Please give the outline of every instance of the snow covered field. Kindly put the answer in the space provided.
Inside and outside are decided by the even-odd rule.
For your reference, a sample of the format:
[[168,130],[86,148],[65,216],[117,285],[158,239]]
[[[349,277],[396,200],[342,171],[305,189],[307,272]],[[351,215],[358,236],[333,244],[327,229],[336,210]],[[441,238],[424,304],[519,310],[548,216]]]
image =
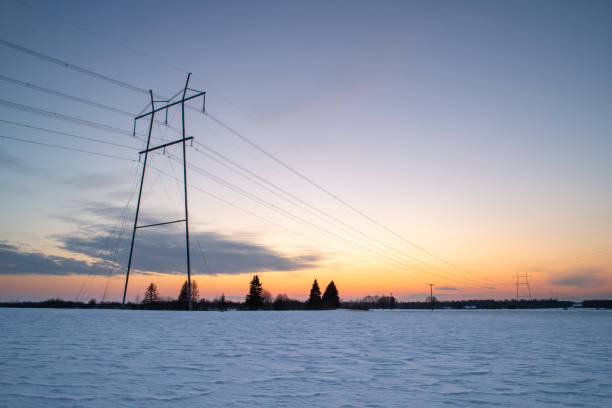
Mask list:
[[368,312],[346,311],[298,312],[160,312],[156,311],[0,309],[0,407],[173,407],[182,406],[245,407],[249,406],[394,407],[610,407],[612,396],[612,311],[582,310],[501,311],[398,311]]

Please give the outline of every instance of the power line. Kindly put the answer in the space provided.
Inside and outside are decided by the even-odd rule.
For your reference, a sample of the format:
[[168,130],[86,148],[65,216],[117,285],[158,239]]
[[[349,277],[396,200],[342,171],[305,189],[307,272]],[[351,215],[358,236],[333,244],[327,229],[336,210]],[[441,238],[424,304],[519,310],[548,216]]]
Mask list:
[[[254,201],[286,217],[292,218],[303,225],[308,226],[329,237],[331,234],[332,239],[341,240],[353,247],[357,247],[361,250],[365,250],[387,262],[391,258],[387,255],[381,255],[374,252],[370,249],[354,243],[317,225],[311,223],[295,215],[295,214],[283,209],[244,190],[193,164],[188,165],[196,170],[197,172],[225,187]],[[351,229],[363,236],[397,252],[401,252],[355,229],[349,225],[307,203],[278,186],[244,167],[211,148],[207,147],[200,143],[196,142],[196,144],[218,156],[243,171],[282,192],[297,201],[312,208],[326,216]],[[241,173],[214,157],[194,148],[198,152],[213,160],[232,171],[290,203],[311,214],[313,213],[294,203],[246,175]],[[476,280],[462,276],[460,280],[450,277],[441,275],[416,265],[410,264],[409,267],[418,269],[437,276],[443,279],[459,282],[471,281],[476,282]],[[424,261],[402,253],[406,257],[419,262],[429,268],[433,268],[445,273],[455,273],[457,272],[445,271]],[[393,259],[394,263],[399,263],[405,266],[408,264]],[[331,225],[333,225],[319,216],[315,214],[318,218]],[[167,127],[172,130],[177,131],[170,126]],[[487,282],[494,282],[488,278]]]
[[[370,261],[366,258],[360,258],[352,254],[330,246],[323,243],[315,239],[293,230],[283,225],[273,221],[263,216],[257,214],[251,211],[224,199],[217,195],[190,183],[189,186],[195,190],[207,195],[233,208],[237,209],[278,228],[312,242],[327,249],[333,253],[339,253],[366,264],[374,266],[381,270],[393,273],[405,278],[408,277],[395,271],[375,264]],[[171,178],[176,178],[171,175],[158,169],[153,166],[149,166],[153,169]],[[419,281],[413,277],[409,278]]]
[[[347,233],[347,228],[377,244],[393,251],[412,261],[415,261],[427,267],[441,271],[443,273],[451,273],[455,275],[459,275],[457,272],[444,270],[418,258],[407,254],[399,250],[388,245],[383,242],[360,231],[331,215],[310,204],[250,170],[244,167],[211,148],[204,145],[196,141],[196,145],[200,146],[249,175],[243,174],[215,157],[203,152],[196,148],[195,150],[246,179],[288,202],[316,217],[326,223],[340,229],[344,232]],[[297,204],[251,178],[251,176],[256,178],[264,183],[281,192],[299,203]],[[341,225],[344,228],[340,228],[329,221],[323,219],[319,214],[328,218]],[[497,282],[488,278],[481,278],[488,282],[500,285],[506,285],[506,283]],[[465,281],[482,282],[472,278],[460,277]],[[302,204],[316,211],[317,215],[302,206]],[[177,132],[177,130],[169,126],[169,128]],[[355,236],[352,232],[348,232],[351,235]],[[450,280],[458,281],[451,277]],[[411,263],[410,267],[416,266]],[[443,277],[445,280],[450,278]]]
[[[413,262],[417,262],[429,268],[438,270],[444,273],[452,273],[458,276],[458,273],[453,271],[447,271],[411,255],[405,253],[355,228],[334,216],[308,203],[284,189],[235,162],[217,151],[200,143],[194,142],[199,146],[209,151],[235,167],[248,174],[248,175],[241,173],[217,158],[209,154],[194,148],[199,153],[227,168],[231,171],[243,177],[293,205],[310,214],[313,215],[327,224],[339,229],[344,232],[354,237],[365,238],[378,245],[394,252],[408,259]],[[271,186],[274,190],[271,189],[257,181],[252,179],[251,176],[256,178],[267,185]],[[477,281],[473,279],[462,277],[465,280]],[[280,191],[284,196],[273,190]],[[341,228],[334,224],[334,223],[340,224]],[[487,279],[488,282],[495,282],[490,280]]]
[[[337,196],[268,151],[217,118],[209,114],[209,118],[219,125],[271,159],[282,166],[353,211],[376,225],[409,244],[420,251],[442,262],[447,265],[466,273],[477,275],[460,267],[427,250],[398,234],[384,225]],[[146,90],[119,80],[95,72],[38,52],[2,39],[0,39],[0,44],[13,49],[27,54],[91,76],[96,78],[101,79],[122,87],[143,93],[148,93]],[[13,107],[19,106],[24,107],[24,105],[15,104],[4,101],[5,105]],[[65,115],[51,113],[52,117],[62,116],[66,119],[75,120]],[[34,109],[47,116],[49,112],[30,107],[26,107],[29,109]],[[479,276],[482,279],[492,282],[490,279]],[[78,118],[76,122],[82,124]]]
[[[58,119],[71,121],[82,125],[86,125],[121,134],[129,133],[124,130],[103,124],[52,112],[7,101],[0,100],[0,104],[4,104],[14,108],[48,116]],[[332,236],[333,239],[339,239],[348,243],[352,246],[361,248],[378,257],[385,259],[386,263],[390,257],[377,254],[371,250],[360,245],[355,244],[340,236],[313,224],[298,217],[300,223],[305,223],[312,228],[316,229],[328,236]],[[436,275],[445,279],[457,281],[456,279],[442,276],[438,274]],[[295,215],[288,213],[284,216],[295,217]],[[271,203],[265,202],[262,204],[269,207]],[[280,211],[287,212],[272,205],[272,206],[277,208],[276,212]],[[242,193],[244,196],[244,190],[240,189]],[[215,175],[212,179],[218,179]],[[418,260],[422,263],[426,264],[428,263]],[[235,192],[236,186],[233,186]],[[414,265],[410,265],[410,267],[414,267]],[[261,199],[256,198],[256,201]]]
[[126,116],[128,116],[132,118],[136,116],[135,114],[106,105],[95,102],[79,97],[67,94],[44,87],[26,82],[16,79],[4,76],[0,74],[0,80],[7,82],[30,89],[36,90],[42,92],[74,101],[85,104],[119,114]]
[[337,234],[315,224],[300,217],[245,190],[197,166],[190,164],[189,166],[199,173],[221,185],[262,205],[273,211],[278,213],[299,223],[317,231],[330,238],[341,241],[355,248],[358,248],[363,251],[366,251],[386,262],[393,262],[388,260],[386,256],[378,254]]
[[149,91],[145,89],[141,88],[113,78],[90,70],[70,63],[60,59],[46,55],[41,53],[0,38],[0,45],[4,46],[23,53],[69,69],[92,77],[98,79],[103,80],[129,90],[149,95]]
[[[94,35],[107,41],[112,44],[123,48],[133,53],[138,53],[147,57],[157,65],[161,64],[173,69],[177,72],[184,73],[185,71],[176,65],[171,63],[168,59],[163,59],[160,61],[158,57],[139,49],[135,49],[117,40],[90,29],[90,28],[82,26],[71,21],[63,16],[58,15],[28,3],[22,0],[14,0],[21,4],[73,27],[84,32]],[[222,95],[217,93],[216,95],[234,108],[240,110],[236,105]],[[180,90],[178,93],[171,98],[166,98],[171,100],[181,92]],[[145,113],[146,107],[145,107],[141,113]],[[134,88],[140,88],[134,85],[133,84]],[[188,106],[188,110],[193,108]],[[160,95],[155,95],[156,97],[160,97]]]
[[[117,230],[119,232],[115,241],[112,259],[110,261],[115,267],[119,265],[116,262],[119,254],[118,247],[119,242],[124,232],[126,231],[125,226],[127,219],[127,211],[134,196],[138,173],[139,175],[138,167],[136,167],[128,196],[128,199],[117,222],[106,239],[102,249],[96,254],[98,259],[109,245],[111,239]],[[103,262],[99,261],[92,265],[89,272],[90,278],[86,279],[78,293],[76,299],[77,301],[82,294],[83,299],[87,291],[86,285],[95,278],[93,271],[96,266]],[[104,303],[112,276],[113,269],[112,267],[108,269],[107,278],[101,302]]]
[[119,218],[111,231],[107,236],[102,247],[97,253],[96,258],[100,259],[101,255],[110,247],[110,243],[116,232],[118,232],[113,249],[113,255],[112,260],[99,260],[92,264],[87,277],[76,296],[74,301],[78,301],[85,298],[88,290],[87,285],[95,279],[94,269],[100,264],[109,262],[114,266],[108,268],[107,280],[101,302],[104,303],[112,274],[113,270],[113,267],[118,266],[116,262],[118,254],[118,244],[125,230],[125,222],[127,219],[127,211],[132,200],[136,185],[136,177],[138,174],[138,168],[137,166],[134,172],[134,176],[126,204],[123,208]]
[[[255,184],[265,189],[275,195],[316,217],[326,223],[347,233],[347,228],[368,239],[409,259],[420,263],[430,269],[435,269],[445,274],[451,273],[458,276],[457,272],[444,270],[394,248],[356,229],[333,216],[309,204],[278,186],[237,163],[211,148],[197,142],[197,145],[211,152],[233,166],[248,174],[246,175],[229,166],[215,157],[196,149],[195,150]],[[332,239],[338,239],[348,242],[352,247],[356,246],[373,254],[379,258],[383,258],[387,262],[392,258],[388,255],[382,255],[360,245],[352,242],[325,229],[311,223],[299,217],[241,189],[234,185],[228,186],[228,182],[190,163],[190,167],[195,167],[197,171],[216,182],[244,196],[288,217],[299,218],[298,222],[315,229],[328,236],[332,235]],[[453,280],[457,282],[482,282],[461,275],[461,280],[436,273],[429,270],[427,272],[448,280]],[[254,177],[286,195],[301,204],[297,204],[249,177]],[[344,227],[340,228],[309,210],[304,208],[301,203],[307,206]],[[412,263],[407,264],[403,261],[392,259],[395,263],[425,271],[422,266],[418,266]],[[490,279],[486,279],[486,281],[503,285]],[[178,133],[178,129],[168,126],[172,130]],[[355,236],[350,230],[347,234]]]
[[[31,89],[49,94],[69,100],[75,101],[84,104],[109,111],[115,113],[132,118],[139,116],[131,112],[119,109],[84,98],[68,94],[48,88],[5,76],[0,74],[0,80]],[[143,110],[143,113],[149,106],[148,104]],[[156,123],[160,124],[160,120],[156,120]],[[176,93],[170,100],[176,96]]]
[[[362,252],[366,252],[375,257],[380,259],[384,262],[390,264],[394,263],[403,267],[407,267],[419,270],[446,280],[462,283],[467,279],[459,280],[451,277],[445,276],[439,274],[415,265],[409,265],[403,262],[395,260],[387,255],[377,253],[370,249],[359,244],[357,244],[335,233],[330,231],[325,228],[312,223],[259,197],[201,168],[193,164],[189,164],[190,168],[221,185],[251,200],[256,202],[265,207],[312,229],[313,229],[326,236],[337,241],[341,241],[355,249]],[[170,159],[173,156],[169,155]]]
[[[113,263],[118,264],[116,263],[119,253],[119,244],[121,239],[123,235],[127,230],[127,218],[128,210],[132,201],[135,195],[139,171],[138,172],[138,166],[134,172],[134,177],[132,182],[132,186],[128,197],[128,201],[125,206],[120,219],[121,223],[120,230],[114,245]],[[112,270],[109,270],[105,287],[102,299],[102,303],[105,300],[111,280],[112,276]]]
[[18,138],[2,135],[0,135],[0,138],[26,143],[38,145],[60,149],[65,150],[78,152],[93,155],[122,160],[126,161],[137,162],[137,160],[127,158],[114,155],[95,152],[73,148],[52,144],[45,143],[24,139]]
[[236,130],[208,112],[204,114],[211,119],[216,124],[235,136],[275,162],[307,182],[319,190],[359,215],[420,251],[442,262],[447,265],[463,272],[471,274],[480,278],[491,282],[490,278],[484,278],[470,271],[464,269],[425,249],[413,242],[400,235],[339,197],[287,163],[257,144],[249,138]]
[[203,275],[208,276],[209,285],[212,286],[217,298],[219,298],[219,294],[216,286],[206,257],[205,252],[200,242],[198,233],[196,230],[195,225],[192,224],[195,235],[196,241],[200,250],[199,253],[200,257],[203,261],[203,263],[206,269],[207,273]]
[[[111,128],[110,126],[89,121],[78,118],[71,117],[53,112],[45,111],[44,110],[14,103],[7,101],[0,101],[0,103],[4,102],[5,105],[27,111],[59,119],[72,121],[81,124],[85,124],[104,129]],[[5,122],[20,126],[24,126],[36,129],[53,132],[70,136],[79,137],[75,135],[69,134],[65,132],[58,132],[48,129],[40,128],[24,124],[20,124],[15,122],[5,121]],[[127,133],[127,132],[114,128],[117,133]],[[70,97],[69,95],[62,94],[62,95]],[[84,138],[88,140],[93,140],[89,138]],[[77,148],[72,150],[79,151]],[[47,143],[42,145],[48,145]],[[94,154],[94,152],[89,152]]]
[[[83,153],[86,153],[100,156],[109,157],[125,160],[127,160],[135,162],[137,160],[133,160],[112,155],[105,154],[78,149],[62,146],[45,143],[28,140],[22,139],[6,136],[0,136],[1,137],[12,140],[17,141],[35,144],[44,146],[51,147]],[[246,211],[253,215],[258,216],[253,213],[249,212],[249,211],[234,205],[234,207],[238,208],[244,211]],[[215,179],[222,180],[217,178],[213,175],[209,173],[209,175]],[[262,200],[263,202],[268,204],[273,206],[271,207],[277,207]],[[315,228],[322,229],[312,224],[310,224]],[[244,190],[237,188],[242,192],[246,193]],[[322,245],[319,241],[313,241],[321,245]],[[80,296],[82,290],[81,290],[77,296]],[[287,228],[281,226],[282,228],[287,230]],[[298,233],[298,235],[304,237],[303,235]],[[4,122],[12,123],[8,121],[4,121]],[[205,192],[210,195],[212,193]],[[218,196],[214,198],[220,199]],[[278,223],[274,225],[280,226]],[[266,221],[271,223],[271,221],[267,220]],[[289,231],[295,233],[294,231],[288,230]],[[236,186],[230,185],[236,188]],[[287,211],[287,214],[291,215]],[[349,244],[353,244],[348,241]],[[352,255],[346,254],[348,255],[352,257]],[[392,272],[396,273],[393,270]],[[265,219],[261,217],[260,218]],[[252,196],[255,197],[257,196]],[[351,245],[354,246],[356,245]],[[385,269],[387,268],[382,268]]]
[[[84,32],[87,32],[125,49],[133,53],[139,53],[147,55],[151,61],[160,62],[154,56],[144,52],[140,49],[135,49],[122,43],[115,39],[106,36],[100,33],[75,23],[64,17],[53,13],[22,0],[14,0],[21,4],[53,18]],[[162,61],[168,66],[173,68],[182,73],[184,72],[177,65],[169,64],[168,60]]]
[[58,113],[34,107],[0,99],[0,104],[14,109],[49,117],[74,123],[81,125],[92,127],[102,130],[123,135],[132,136],[133,132],[127,130],[104,124]]
[[[246,179],[288,202],[316,217],[326,223],[347,233],[347,227],[350,231],[347,234],[355,236],[355,232],[362,237],[366,238],[380,246],[382,246],[409,259],[413,262],[415,261],[429,268],[438,270],[445,274],[450,273],[455,275],[459,275],[457,272],[444,270],[418,258],[405,253],[384,243],[383,242],[360,231],[331,215],[308,203],[280,187],[239,164],[213,149],[202,144],[196,141],[197,145],[209,151],[234,167],[229,166],[215,157],[203,152],[196,148],[195,150]],[[281,192],[299,203],[297,204],[251,178],[251,176],[256,178],[264,183]],[[340,228],[327,220],[323,219],[322,215],[343,226]],[[474,279],[462,276],[463,281],[481,282]],[[486,278],[487,282],[503,285],[506,283],[496,282],[490,279]],[[318,215],[303,207],[302,204],[314,210]],[[178,132],[178,130],[168,126],[173,131]],[[410,267],[415,267],[416,265],[410,263]],[[406,265],[403,261],[395,261],[403,264]],[[234,168],[240,169],[243,173],[241,173]],[[458,281],[451,277],[450,280]]]
[[11,125],[23,127],[37,130],[61,135],[81,139],[102,144],[111,145],[117,147],[125,148],[134,151],[137,149],[132,146],[115,143],[93,138],[77,135],[70,133],[51,129],[39,127],[22,123],[16,122],[0,119],[0,122],[9,124]]
[[[226,124],[219,119],[209,114],[208,115],[213,121],[268,157],[316,187],[352,210],[365,217],[379,226],[399,237],[421,251],[458,269],[458,267],[427,251],[415,244],[400,236],[375,220],[365,214],[330,192],[306,176],[255,143]],[[102,79],[125,88],[147,94],[146,90],[127,83],[66,62],[59,59],[38,52],[0,38],[0,44],[36,57],[97,78]],[[38,108],[26,107],[30,110],[35,109],[48,116],[50,112],[36,109]],[[17,107],[17,105],[24,109],[24,105],[13,104],[12,102],[8,102],[8,106]],[[66,119],[75,120],[65,115],[61,115]],[[52,118],[60,115],[51,113]],[[77,124],[81,122],[77,118]],[[5,106],[8,101],[4,101]]]

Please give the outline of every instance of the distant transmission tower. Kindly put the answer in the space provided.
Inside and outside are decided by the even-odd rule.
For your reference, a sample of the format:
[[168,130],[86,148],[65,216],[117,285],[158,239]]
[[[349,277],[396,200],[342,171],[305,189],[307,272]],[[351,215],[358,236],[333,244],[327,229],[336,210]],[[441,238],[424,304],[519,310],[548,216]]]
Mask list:
[[[143,168],[141,176],[139,192],[128,261],[125,284],[123,295],[122,305],[124,305],[127,291],[129,276],[131,268],[136,232],[137,229],[164,225],[182,222],[185,222],[186,253],[187,275],[187,286],[189,310],[192,310],[191,279],[188,210],[187,179],[186,152],[186,141],[193,140],[193,136],[185,137],[185,102],[202,96],[203,104],[203,112],[205,109],[205,92],[195,90],[188,87],[191,73],[189,73],[183,90],[181,99],[173,102],[169,100],[154,101],[152,89],[149,91],[151,100],[151,111],[135,117],[134,122],[134,132],[136,128],[136,122],[140,119],[150,116],[150,120],[147,141],[145,150],[138,153],[144,155]],[[164,148],[182,142],[183,160],[184,186],[184,219],[175,220],[145,225],[138,225],[138,221],[144,180],[145,176],[148,156],[149,152]],[[154,147],[150,147],[151,136],[156,113],[164,111],[166,115],[165,122],[167,125],[167,116],[168,108],[181,104],[182,122],[182,138]],[[154,107],[156,102],[165,102],[166,104],[158,108]],[[196,93],[187,97],[187,91],[195,92]]]
[[532,300],[532,294],[530,289],[530,285],[528,279],[528,278],[532,276],[527,275],[527,272],[524,273],[526,274],[522,275],[517,274],[515,278],[516,284],[516,301],[518,304],[519,300],[519,286],[523,285],[527,287],[528,291],[529,299]]

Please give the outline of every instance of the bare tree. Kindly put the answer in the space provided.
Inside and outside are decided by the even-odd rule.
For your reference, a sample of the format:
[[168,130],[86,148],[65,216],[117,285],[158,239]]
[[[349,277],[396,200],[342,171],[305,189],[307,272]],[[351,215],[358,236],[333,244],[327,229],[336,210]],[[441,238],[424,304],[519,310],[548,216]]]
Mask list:
[[[179,304],[184,305],[188,304],[188,284],[187,279],[183,285],[179,294],[178,301]],[[198,286],[196,281],[191,281],[191,299],[192,303],[198,302],[199,297],[199,291]]]
[[159,295],[156,284],[152,283],[146,289],[142,303],[145,304],[151,304],[159,301]]

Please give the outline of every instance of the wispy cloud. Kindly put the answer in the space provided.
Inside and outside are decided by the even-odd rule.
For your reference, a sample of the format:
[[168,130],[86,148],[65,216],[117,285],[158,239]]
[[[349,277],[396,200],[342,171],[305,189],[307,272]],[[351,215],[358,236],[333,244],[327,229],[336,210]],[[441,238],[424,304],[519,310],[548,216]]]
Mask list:
[[108,263],[103,262],[97,267],[93,269],[91,265],[86,262],[71,258],[49,255],[39,252],[29,252],[20,250],[18,247],[8,244],[0,243],[0,275],[23,274],[69,275],[74,274],[86,274],[90,272],[97,274],[101,274],[106,275],[111,267]]
[[[53,212],[49,216],[65,223],[75,226],[76,230],[93,235],[103,234],[111,230],[109,226],[115,225],[120,220],[123,208],[117,206],[89,201],[75,200],[65,206],[61,209]],[[51,238],[59,238],[52,235]]]
[[[90,231],[97,228],[98,233],[102,230],[107,230],[109,225],[114,225],[119,220],[126,209],[120,206],[85,200],[75,200],[61,210],[51,214],[52,217],[74,225],[80,230],[86,229]],[[163,212],[149,211],[145,214],[140,213],[139,224],[150,224],[166,220],[172,219],[177,217]],[[133,218],[135,210],[132,205],[128,210],[128,218]]]
[[558,285],[579,288],[590,288],[609,283],[604,279],[605,270],[598,268],[575,268],[568,270],[561,273],[551,279],[551,283]]
[[[210,232],[190,234],[192,265],[202,273],[207,273],[209,268],[211,274],[236,274],[263,271],[293,271],[313,267],[322,259],[322,255],[313,253],[296,256],[285,255],[250,240],[226,236]],[[185,272],[185,232],[177,228],[170,231],[138,230],[133,259],[135,269],[173,274]],[[59,237],[63,249],[76,253],[111,260],[124,264],[127,257],[130,241],[128,234],[124,234],[121,238],[114,238],[113,249],[100,252],[100,250],[109,246],[108,235],[100,235],[88,237],[66,236]]]
[[[69,178],[61,178],[55,177],[46,170],[33,166],[26,161],[0,150],[0,169],[13,172],[51,182],[60,183],[64,186],[74,187],[74,188],[91,190],[96,189],[108,189],[118,184],[120,177],[104,173],[91,173],[79,174]],[[127,191],[125,196],[127,198]]]
[[0,150],[0,169],[6,171],[10,171],[18,173],[24,175],[40,179],[47,181],[57,181],[56,179],[49,175],[49,173],[39,168],[30,165],[24,160],[6,153]]
[[[64,275],[89,273],[98,274],[105,274],[126,266],[131,236],[126,233],[120,236],[103,233],[98,235],[86,236],[63,235],[54,237],[59,241],[61,248],[76,254],[85,255],[102,261],[93,268],[89,263],[74,258],[48,255],[40,252],[28,252],[9,244],[0,244],[0,274],[31,274]],[[191,259],[192,271],[214,275],[250,273],[265,271],[295,271],[314,267],[323,259],[323,255],[318,253],[306,253],[296,256],[285,255],[265,246],[240,238],[234,238],[215,233],[205,232],[190,235],[191,241]],[[133,265],[135,271],[169,274],[183,274],[186,268],[185,232],[175,228],[173,231],[138,231],[134,250]]]
[[[54,217],[75,225],[79,233],[52,235],[61,249],[75,254],[75,258],[54,256],[38,252],[30,252],[6,243],[0,248],[0,274],[36,273],[58,275],[89,273],[106,274],[110,269],[126,268],[131,238],[131,228],[113,229],[110,225],[116,225],[123,209],[117,206],[87,201],[80,201]],[[230,236],[212,232],[191,232],[190,237],[191,263],[193,272],[217,275],[275,271],[291,272],[317,266],[324,258],[324,254],[305,249],[301,255],[287,255],[258,243],[255,234],[238,234]],[[164,226],[137,230],[133,260],[134,271],[172,274],[180,274],[186,271],[185,229],[177,226]],[[102,267],[96,266],[92,273],[90,264],[76,259],[78,254],[102,261]],[[139,225],[154,223],[169,218],[165,214],[153,214],[151,219],[141,218]]]
[[62,184],[72,186],[81,189],[96,189],[103,188],[107,189],[116,185],[120,179],[118,176],[116,176],[104,173],[88,173],[84,174],[81,174],[62,180]]
[[435,289],[439,290],[448,291],[454,291],[459,290],[455,287],[438,287]]

